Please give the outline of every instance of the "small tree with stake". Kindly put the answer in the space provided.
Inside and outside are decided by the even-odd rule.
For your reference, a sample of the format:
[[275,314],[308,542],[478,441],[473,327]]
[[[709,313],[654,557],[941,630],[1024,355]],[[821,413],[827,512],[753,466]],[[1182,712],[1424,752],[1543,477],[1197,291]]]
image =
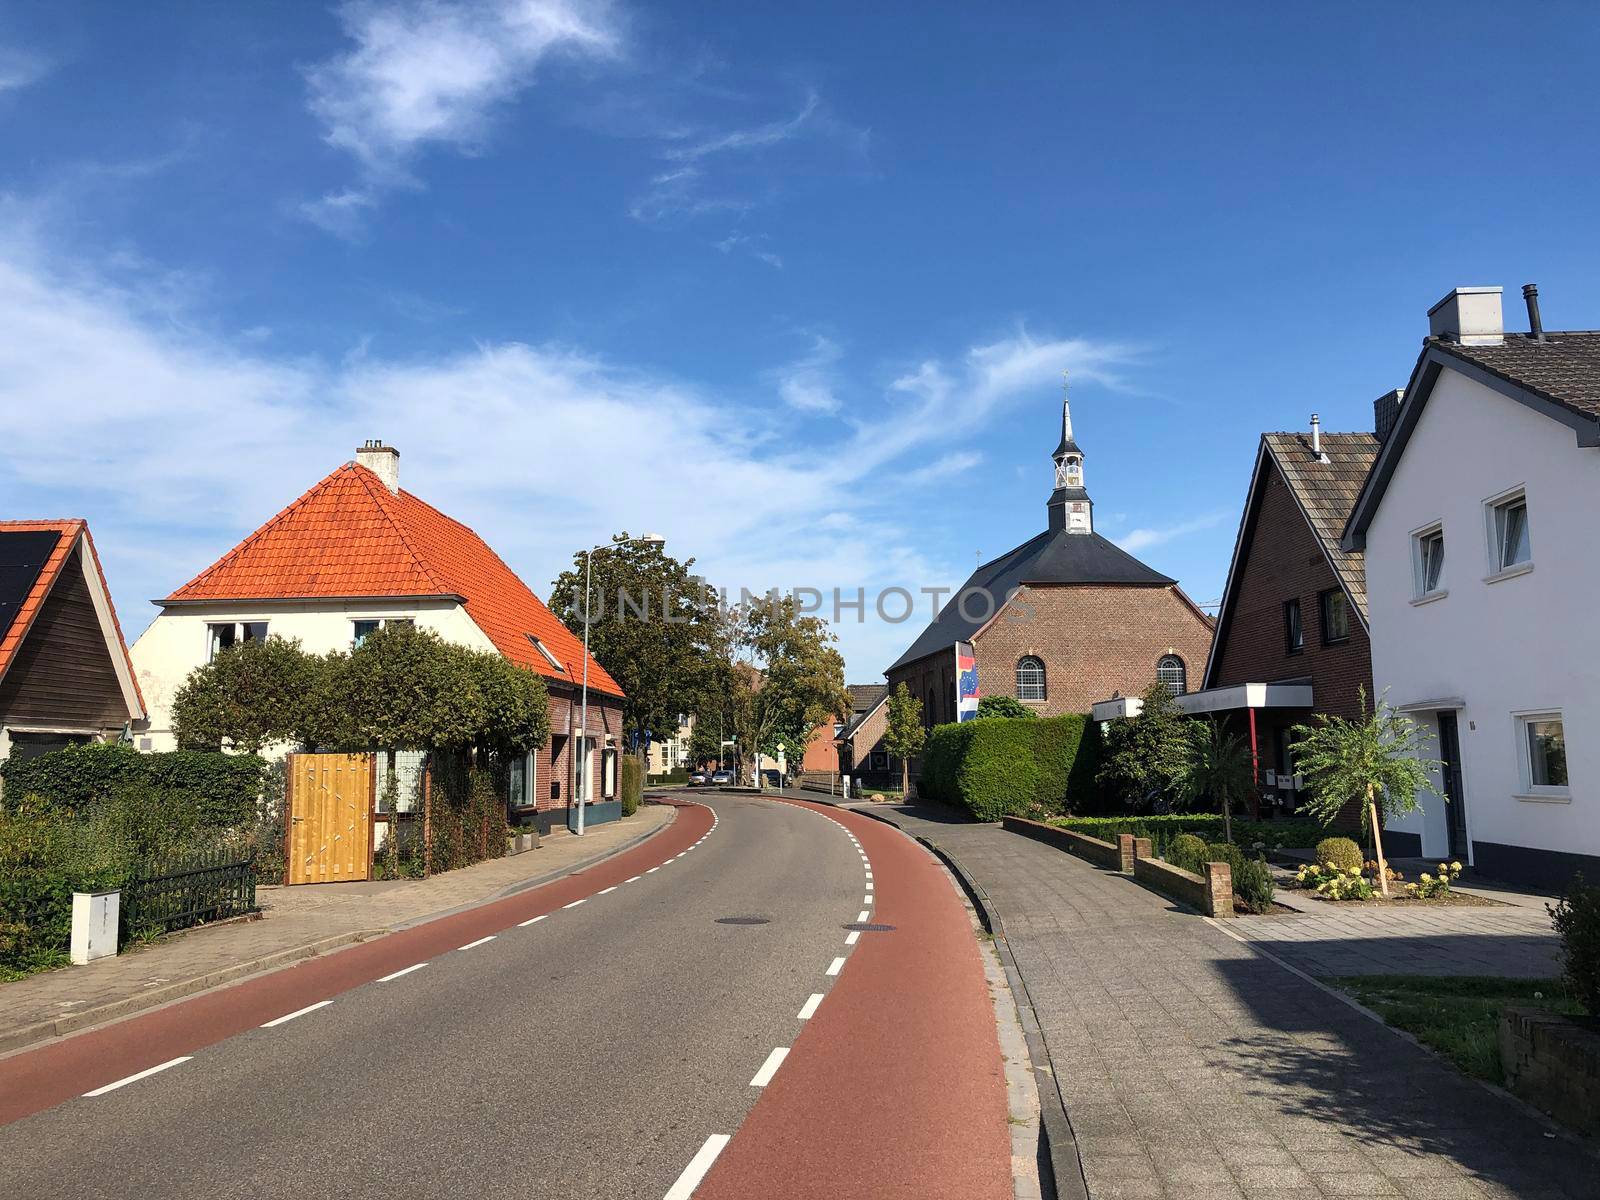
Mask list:
[[925,743],[926,733],[923,721],[923,702],[909,692],[906,684],[902,681],[888,698],[884,742],[886,751],[902,760],[902,794],[909,793],[909,759],[920,753]]
[[1364,686],[1359,692],[1360,718],[1354,720],[1318,713],[1315,726],[1297,725],[1291,730],[1298,739],[1290,749],[1299,772],[1306,776],[1310,797],[1301,807],[1327,826],[1353,800],[1362,801],[1362,823],[1374,846],[1381,892],[1389,895],[1387,863],[1382,849],[1380,810],[1385,817],[1403,816],[1417,810],[1419,791],[1437,795],[1429,776],[1443,765],[1423,754],[1433,735],[1403,714],[1393,710],[1381,696],[1370,713]]
[[1249,754],[1241,738],[1229,732],[1223,724],[1213,718],[1205,721],[1192,721],[1188,728],[1187,754],[1179,766],[1173,782],[1178,795],[1190,804],[1202,804],[1209,800],[1219,805],[1224,820],[1224,840],[1231,843],[1231,808],[1248,797],[1253,789],[1253,776]]

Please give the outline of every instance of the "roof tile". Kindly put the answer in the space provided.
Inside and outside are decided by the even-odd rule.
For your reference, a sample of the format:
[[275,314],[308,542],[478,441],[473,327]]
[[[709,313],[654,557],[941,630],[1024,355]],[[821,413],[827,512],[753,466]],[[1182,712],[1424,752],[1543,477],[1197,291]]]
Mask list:
[[1342,550],[1340,536],[1381,446],[1376,436],[1369,433],[1322,433],[1321,448],[1328,462],[1319,462],[1312,453],[1308,433],[1271,432],[1263,434],[1264,443],[1278,466],[1281,475],[1295,497],[1345,589],[1365,622],[1368,611],[1363,552]]

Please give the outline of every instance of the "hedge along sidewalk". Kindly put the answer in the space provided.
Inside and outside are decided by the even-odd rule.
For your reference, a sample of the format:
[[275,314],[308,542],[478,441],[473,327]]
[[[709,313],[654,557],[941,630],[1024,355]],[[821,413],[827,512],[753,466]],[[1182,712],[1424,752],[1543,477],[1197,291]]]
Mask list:
[[676,817],[674,807],[649,804],[633,816],[596,827],[581,837],[548,837],[538,850],[480,863],[419,881],[391,881],[258,888],[262,918],[203,926],[151,946],[83,966],[63,968],[0,985],[0,1055],[269,970],[545,883],[619,853],[662,830]]

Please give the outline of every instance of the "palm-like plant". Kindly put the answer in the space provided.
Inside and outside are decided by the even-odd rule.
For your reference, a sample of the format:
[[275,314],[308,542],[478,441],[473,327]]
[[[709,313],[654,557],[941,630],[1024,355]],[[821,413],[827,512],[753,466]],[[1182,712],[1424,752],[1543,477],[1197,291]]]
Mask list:
[[1231,843],[1231,810],[1235,803],[1246,799],[1254,786],[1249,753],[1242,740],[1214,718],[1203,721],[1192,721],[1189,727],[1186,754],[1173,778],[1174,788],[1182,799],[1193,806],[1211,800],[1219,805],[1223,817],[1225,840]]
[[1299,739],[1291,748],[1297,770],[1306,777],[1310,797],[1301,807],[1327,826],[1351,800],[1364,799],[1361,821],[1374,846],[1381,891],[1389,895],[1387,864],[1381,842],[1380,803],[1385,816],[1403,816],[1416,810],[1420,791],[1438,795],[1429,778],[1443,765],[1424,754],[1434,735],[1388,705],[1382,696],[1370,713],[1364,687],[1359,692],[1360,716],[1356,721],[1318,713],[1316,726],[1296,725],[1292,731]]

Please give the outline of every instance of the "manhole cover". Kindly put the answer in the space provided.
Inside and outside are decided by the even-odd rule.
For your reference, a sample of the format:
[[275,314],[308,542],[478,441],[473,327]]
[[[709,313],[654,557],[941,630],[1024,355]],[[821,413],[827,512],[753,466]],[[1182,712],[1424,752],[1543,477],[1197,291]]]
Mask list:
[[715,923],[734,925],[760,925],[769,923],[769,919],[757,916],[730,916],[715,919]]
[[880,932],[893,931],[897,928],[893,925],[874,923],[854,922],[845,925],[844,928],[854,931],[861,931]]

